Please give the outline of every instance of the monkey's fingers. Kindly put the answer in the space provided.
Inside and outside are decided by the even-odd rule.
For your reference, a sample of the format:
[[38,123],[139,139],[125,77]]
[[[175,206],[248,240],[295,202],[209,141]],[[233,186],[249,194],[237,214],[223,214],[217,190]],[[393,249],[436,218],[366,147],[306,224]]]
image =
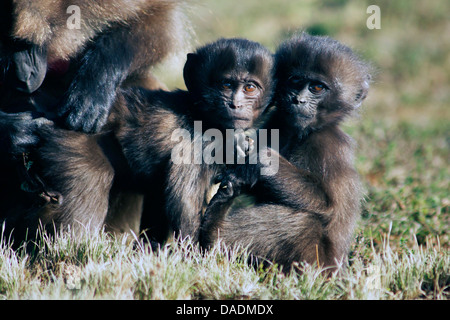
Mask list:
[[247,156],[255,150],[255,141],[251,138],[247,136],[246,139],[247,144],[246,155]]
[[63,201],[63,197],[59,192],[43,191],[39,196],[44,199],[47,203],[62,205]]
[[218,193],[221,198],[229,198],[233,197],[234,193],[234,189],[232,181],[231,181],[227,179],[226,180],[222,182],[219,188]]
[[73,106],[65,109],[69,110],[63,115],[65,126],[72,130],[79,131],[87,133],[96,133],[100,131],[103,126],[107,121],[108,116],[109,112],[108,108],[101,105],[86,105],[86,104],[79,108]]

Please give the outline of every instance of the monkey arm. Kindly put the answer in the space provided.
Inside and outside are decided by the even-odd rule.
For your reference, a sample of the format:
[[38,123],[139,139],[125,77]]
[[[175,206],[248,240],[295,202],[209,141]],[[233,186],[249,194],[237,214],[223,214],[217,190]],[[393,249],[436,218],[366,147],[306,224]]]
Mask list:
[[234,183],[235,176],[229,174],[222,182],[217,192],[211,200],[206,209],[205,213],[202,218],[199,237],[200,246],[204,248],[208,248],[218,239],[218,232],[223,226],[225,216],[233,204],[233,199],[240,194],[240,185]]
[[322,212],[328,208],[330,199],[323,181],[318,175],[296,166],[281,155],[272,149],[272,158],[274,153],[278,160],[278,170],[272,175],[260,175],[259,181],[256,187],[260,189],[265,196],[268,196],[271,201],[283,205],[299,210],[303,210],[315,212]]
[[135,187],[148,189],[148,184],[154,184],[155,174],[163,176],[160,187],[164,189],[164,208],[171,224],[172,229],[176,232],[180,232],[185,236],[197,237],[201,211],[204,202],[205,194],[209,187],[211,179],[207,177],[213,174],[206,164],[196,164],[192,161],[188,164],[180,164],[174,163],[171,157],[172,152],[179,143],[186,143],[186,148],[192,150],[190,139],[180,141],[172,139],[172,135],[175,130],[182,128],[188,128],[192,120],[186,120],[184,116],[170,106],[183,106],[187,98],[186,92],[165,92],[161,91],[153,92],[133,88],[129,89],[125,100],[132,104],[128,106],[130,114],[119,118],[120,125],[116,135],[133,174],[139,182]]
[[208,165],[200,164],[180,164],[176,165],[172,163],[169,170],[166,192],[166,210],[171,220],[172,228],[176,233],[180,233],[184,237],[189,236],[194,240],[198,239],[199,228],[201,220],[201,215],[205,199],[206,193],[211,184],[212,177],[214,176],[214,171]]
[[170,23],[176,23],[170,20],[171,11],[169,7],[160,6],[156,3],[151,5],[152,9],[140,19],[130,22],[125,26],[121,24],[110,30],[102,33],[96,38],[84,53],[78,69],[71,83],[67,96],[59,113],[65,120],[66,127],[85,132],[98,132],[106,122],[112,105],[116,97],[116,90],[126,79],[128,84],[136,83],[141,86],[156,88],[161,87],[160,83],[156,82],[148,77],[148,68],[165,58],[173,48],[176,37],[170,31]]
[[129,28],[118,28],[99,36],[87,50],[82,59],[79,67],[70,86],[62,107],[59,111],[59,115],[65,119],[66,126],[73,129],[85,132],[98,132],[106,122],[113,102],[115,100],[117,87],[121,84],[128,75],[133,56],[132,47],[127,45],[129,34]]
[[[346,136],[339,131],[340,138],[336,139],[337,133],[332,137],[329,132],[322,133],[304,143],[305,150],[320,150],[320,152],[308,152],[301,151],[290,156],[289,160],[278,154],[278,169],[273,176],[261,175],[258,183],[255,187],[261,188],[262,194],[272,202],[293,208],[326,215],[327,216],[337,212],[346,211],[345,207],[351,207],[355,206],[354,202],[358,202],[359,188],[359,178],[353,166],[353,153],[351,144]],[[306,169],[308,163],[315,171]],[[339,142],[339,148],[334,148]]]

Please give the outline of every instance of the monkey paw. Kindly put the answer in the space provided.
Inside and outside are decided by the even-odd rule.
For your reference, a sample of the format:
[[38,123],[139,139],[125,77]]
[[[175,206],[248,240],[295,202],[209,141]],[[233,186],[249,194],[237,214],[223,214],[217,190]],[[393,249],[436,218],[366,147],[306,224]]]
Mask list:
[[260,167],[261,167],[258,163],[254,164],[245,163],[243,164],[229,165],[224,175],[231,179],[234,185],[238,185],[241,187],[246,186],[250,188],[256,184],[260,177]]
[[63,197],[61,193],[52,191],[44,191],[38,195],[47,203],[62,205],[63,201]]
[[83,107],[81,111],[74,107],[65,115],[65,126],[70,129],[87,133],[96,133],[100,131],[103,126],[107,121],[108,113],[102,108],[96,108],[93,106],[90,108],[84,108]]
[[20,155],[28,152],[40,141],[36,133],[42,126],[53,124],[49,119],[41,118],[33,119],[33,114],[30,112],[22,112],[24,113],[9,114],[1,113],[1,117],[0,122],[2,129],[0,130],[0,134],[5,138],[0,145],[3,150],[7,150],[8,153],[15,155]]
[[65,103],[58,113],[61,118],[62,125],[72,130],[88,133],[98,133],[106,123],[108,118],[111,104],[108,100],[109,99],[101,94],[95,95],[84,87],[78,91],[72,93],[67,99]]
[[219,197],[223,199],[228,199],[236,197],[240,194],[243,187],[246,184],[245,181],[239,178],[235,175],[233,173],[229,173],[226,177],[224,177],[221,183],[217,192],[218,196]]
[[242,160],[249,156],[250,152],[251,154],[255,148],[255,141],[243,132],[240,132],[235,134],[235,146],[237,157],[237,161],[238,163],[242,162]]
[[234,193],[234,190],[232,182],[228,180],[222,182],[219,188],[218,193],[221,192],[219,193],[223,196],[221,197],[229,198],[233,197]]

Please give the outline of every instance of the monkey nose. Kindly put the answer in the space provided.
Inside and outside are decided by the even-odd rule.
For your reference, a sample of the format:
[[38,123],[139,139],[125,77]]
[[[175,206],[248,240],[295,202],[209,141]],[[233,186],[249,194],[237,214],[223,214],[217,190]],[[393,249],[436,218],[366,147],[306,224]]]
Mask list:
[[300,104],[304,105],[305,104],[307,103],[307,99],[303,97],[298,97],[297,99],[297,103]]
[[302,104],[302,105],[307,103],[307,100],[305,98],[301,97],[293,97],[292,99],[292,103],[295,104]]

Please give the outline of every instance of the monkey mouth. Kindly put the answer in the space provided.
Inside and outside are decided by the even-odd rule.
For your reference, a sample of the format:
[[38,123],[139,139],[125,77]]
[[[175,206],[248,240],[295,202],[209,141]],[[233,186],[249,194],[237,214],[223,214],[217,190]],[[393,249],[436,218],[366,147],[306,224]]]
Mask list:
[[312,114],[297,113],[295,114],[297,118],[306,120],[314,118],[314,115]]
[[234,124],[234,127],[239,128],[246,128],[252,125],[253,124],[253,120],[252,118],[244,117],[240,116],[242,117],[234,117],[229,121]]
[[243,117],[235,117],[231,120],[234,121],[251,121],[251,118]]
[[253,123],[252,119],[241,117],[237,118],[234,118],[230,120],[229,125],[230,123],[229,128],[240,129],[245,129],[250,128],[253,124]]
[[222,117],[219,118],[219,121],[227,123],[232,123],[237,121],[241,122],[244,121],[251,122],[252,120],[252,116],[238,115],[227,114]]
[[230,118],[224,117],[218,117],[215,122],[215,126],[218,128],[223,129],[246,129],[252,126],[253,123],[251,119],[243,117],[234,117]]
[[305,120],[309,119],[314,118],[314,114],[307,111],[309,111],[309,110],[303,106],[296,104],[290,104],[285,110],[286,114],[295,118]]

